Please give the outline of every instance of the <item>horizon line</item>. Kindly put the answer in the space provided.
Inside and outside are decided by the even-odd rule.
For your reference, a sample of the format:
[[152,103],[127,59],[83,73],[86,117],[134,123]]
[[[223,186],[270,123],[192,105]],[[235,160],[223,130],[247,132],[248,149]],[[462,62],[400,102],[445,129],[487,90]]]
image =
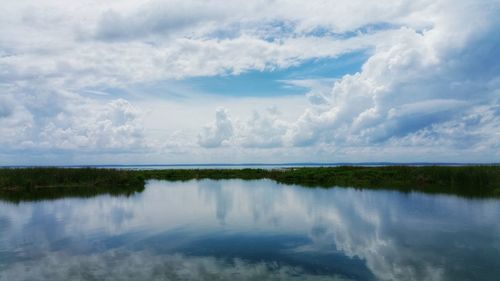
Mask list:
[[228,167],[237,166],[322,166],[320,165],[329,166],[355,166],[370,165],[377,166],[398,165],[402,166],[415,165],[423,165],[430,166],[434,165],[443,166],[464,165],[462,166],[473,165],[500,165],[500,162],[389,162],[382,161],[378,162],[295,162],[273,163],[197,163],[186,163],[164,164],[72,164],[68,165],[66,164],[28,165],[0,165],[1,168],[18,167],[149,167],[147,166],[156,167],[184,167],[207,166],[224,166]]

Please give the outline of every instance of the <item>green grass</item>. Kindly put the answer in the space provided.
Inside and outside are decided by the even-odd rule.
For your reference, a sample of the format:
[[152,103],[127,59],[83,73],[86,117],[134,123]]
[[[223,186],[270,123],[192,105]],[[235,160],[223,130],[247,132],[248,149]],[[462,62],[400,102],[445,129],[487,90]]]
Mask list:
[[134,193],[143,191],[145,182],[141,176],[131,171],[107,169],[103,169],[83,168],[79,169],[67,168],[24,168],[20,169],[0,169],[0,199],[17,202],[25,200],[33,200],[52,199],[64,197],[88,197],[101,194],[124,195],[130,195]]
[[500,166],[490,166],[464,166],[460,167],[436,166],[415,167],[411,166],[359,167],[353,166],[296,168],[276,170],[256,169],[188,169],[136,171],[108,169],[80,168],[38,168],[0,169],[0,198],[13,201],[46,199],[70,196],[91,196],[104,193],[122,195],[128,195],[143,191],[145,180],[152,179],[175,181],[183,181],[195,179],[241,179],[245,180],[260,179],[271,179],[284,184],[296,184],[308,187],[327,187],[342,186],[372,189],[394,189],[404,191],[417,191],[431,193],[445,193],[473,197],[500,197]]
[[427,166],[423,167],[401,166],[368,167],[350,166],[343,166],[341,167],[325,167],[295,168],[279,170],[249,169],[208,169],[160,170],[138,171],[145,179],[183,180],[200,179],[261,179],[268,178],[284,184],[296,184],[311,187],[324,187],[343,186],[376,189],[382,188],[387,189],[395,189],[405,191],[418,191],[432,193],[445,193],[478,197],[489,197],[496,196],[500,187],[500,166],[463,166],[459,167],[441,166]]

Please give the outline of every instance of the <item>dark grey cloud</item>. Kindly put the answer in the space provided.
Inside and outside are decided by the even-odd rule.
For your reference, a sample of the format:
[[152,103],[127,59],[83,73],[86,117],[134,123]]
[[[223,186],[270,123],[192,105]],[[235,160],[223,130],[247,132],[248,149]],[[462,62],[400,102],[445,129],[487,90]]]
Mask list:
[[13,105],[9,100],[5,99],[0,96],[0,118],[4,118],[10,116],[13,112]]

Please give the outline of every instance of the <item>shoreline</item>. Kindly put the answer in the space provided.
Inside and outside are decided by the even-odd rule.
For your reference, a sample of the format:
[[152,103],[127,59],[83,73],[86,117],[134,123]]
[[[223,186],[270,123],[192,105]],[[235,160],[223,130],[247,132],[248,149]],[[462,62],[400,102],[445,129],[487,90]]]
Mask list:
[[157,180],[180,181],[208,179],[218,180],[229,179],[254,180],[261,179],[270,179],[282,184],[292,184],[307,187],[320,187],[324,188],[339,187],[351,187],[365,189],[378,189],[397,190],[405,192],[417,191],[418,192],[452,194],[461,196],[486,198],[493,197],[500,198],[500,165],[450,166],[406,166],[377,166],[295,167],[276,169],[259,169],[255,168],[233,169],[181,169],[135,170],[99,168],[67,168],[45,167],[19,168],[0,168],[0,200],[5,200],[17,202],[29,200],[38,200],[68,197],[87,197],[101,194],[122,195],[131,195],[144,189],[146,180],[152,179]]

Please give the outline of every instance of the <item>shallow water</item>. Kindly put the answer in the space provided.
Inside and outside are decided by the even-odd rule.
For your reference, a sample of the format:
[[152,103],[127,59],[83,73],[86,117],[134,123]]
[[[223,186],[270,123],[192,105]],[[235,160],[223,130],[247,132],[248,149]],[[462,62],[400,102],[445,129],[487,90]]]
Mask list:
[[149,181],[144,192],[128,197],[99,196],[91,198],[72,198],[15,204],[0,201],[0,281],[28,280],[497,280],[500,275],[500,200],[473,200],[453,196],[387,191],[359,190],[347,188],[317,189],[281,185],[269,180],[248,181],[236,180],[183,182]]

